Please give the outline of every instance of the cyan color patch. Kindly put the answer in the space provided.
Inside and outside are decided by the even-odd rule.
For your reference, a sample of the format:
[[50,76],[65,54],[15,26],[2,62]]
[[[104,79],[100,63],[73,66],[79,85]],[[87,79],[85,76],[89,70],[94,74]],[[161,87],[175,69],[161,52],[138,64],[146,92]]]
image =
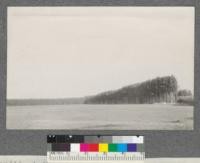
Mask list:
[[127,144],[118,144],[117,147],[117,151],[120,152],[127,152]]

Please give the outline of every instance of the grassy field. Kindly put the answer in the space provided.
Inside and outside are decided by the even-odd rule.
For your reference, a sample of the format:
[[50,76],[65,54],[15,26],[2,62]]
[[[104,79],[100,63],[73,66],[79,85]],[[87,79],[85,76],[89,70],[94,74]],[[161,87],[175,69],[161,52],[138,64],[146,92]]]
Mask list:
[[88,130],[92,129],[115,130],[193,130],[193,106],[182,106],[163,104],[155,104],[125,105],[86,105],[63,105],[37,106],[7,106],[7,128],[10,129],[77,129]]

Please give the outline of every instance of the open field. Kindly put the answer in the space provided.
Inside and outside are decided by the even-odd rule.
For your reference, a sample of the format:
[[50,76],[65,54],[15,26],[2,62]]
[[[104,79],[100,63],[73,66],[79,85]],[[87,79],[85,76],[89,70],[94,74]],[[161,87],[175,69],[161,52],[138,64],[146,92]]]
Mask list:
[[82,104],[78,105],[51,105],[19,106],[7,106],[7,129],[76,129],[89,130],[93,129],[116,130],[193,130],[193,106],[181,106],[165,104],[143,104],[137,105],[133,104],[125,105],[91,105]]

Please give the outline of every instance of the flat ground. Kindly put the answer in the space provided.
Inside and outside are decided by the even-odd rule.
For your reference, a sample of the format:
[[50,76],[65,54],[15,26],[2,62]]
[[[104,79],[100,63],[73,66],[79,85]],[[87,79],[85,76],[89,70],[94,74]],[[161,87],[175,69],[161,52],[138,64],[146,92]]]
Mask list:
[[148,104],[134,105],[129,105],[53,105],[47,106],[49,105],[37,106],[39,105],[31,106],[7,106],[7,128],[10,129],[76,129],[89,130],[93,129],[114,130],[193,130],[193,106],[182,106],[163,104]]

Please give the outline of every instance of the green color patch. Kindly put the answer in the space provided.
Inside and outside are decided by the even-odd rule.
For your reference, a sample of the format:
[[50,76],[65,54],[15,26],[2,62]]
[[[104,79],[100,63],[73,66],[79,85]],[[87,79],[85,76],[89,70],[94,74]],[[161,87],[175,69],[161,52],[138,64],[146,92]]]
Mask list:
[[118,152],[117,144],[109,144],[108,149],[109,152]]

